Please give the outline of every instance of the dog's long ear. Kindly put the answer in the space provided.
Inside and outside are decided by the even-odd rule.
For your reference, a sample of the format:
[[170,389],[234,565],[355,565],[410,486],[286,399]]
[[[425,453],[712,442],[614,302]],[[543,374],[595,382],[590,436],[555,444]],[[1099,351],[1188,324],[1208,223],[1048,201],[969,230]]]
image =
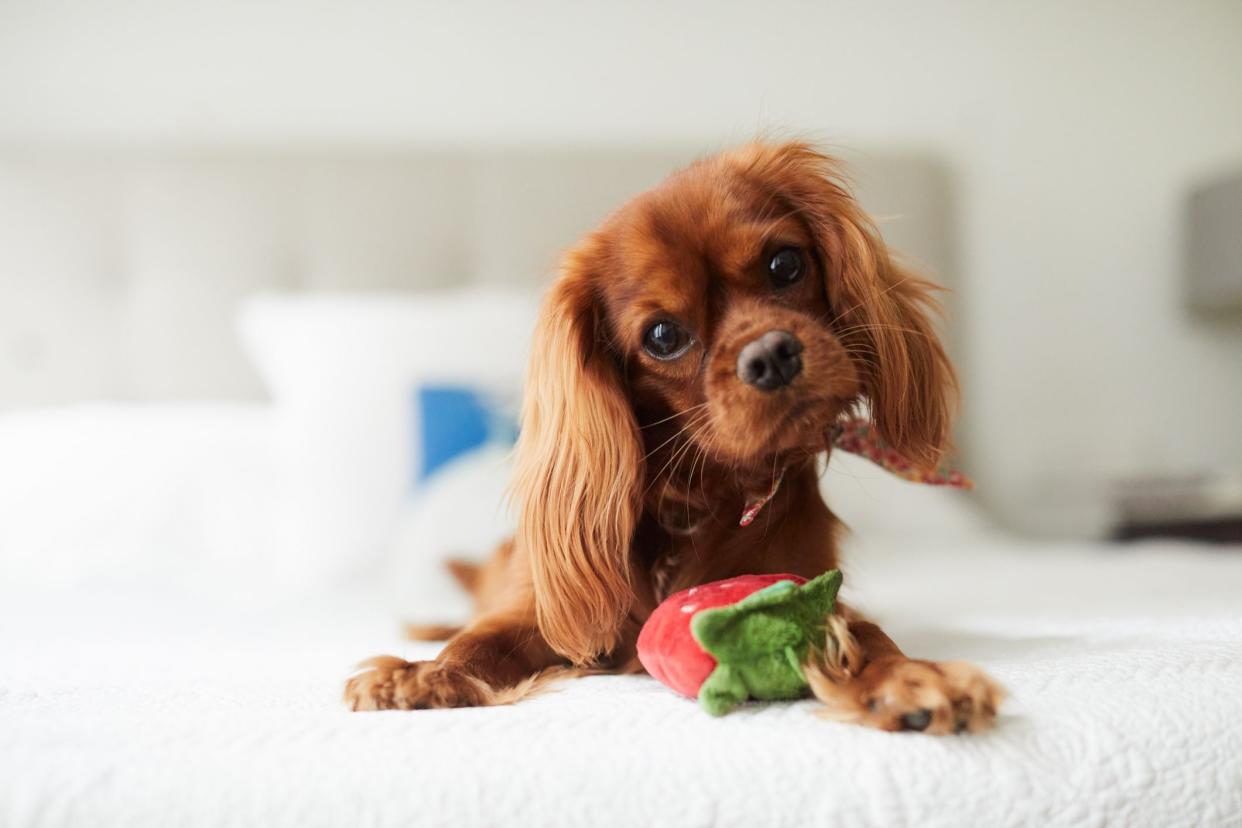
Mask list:
[[863,378],[871,416],[880,434],[915,465],[931,468],[950,447],[953,410],[957,395],[956,375],[930,320],[939,307],[933,296],[938,287],[895,262],[871,219],[863,212],[848,190],[838,162],[806,145],[797,142],[776,146],[755,145],[749,149],[751,163],[787,197],[810,225],[822,255],[826,290],[834,316],[834,329],[856,361]]
[[932,324],[931,314],[940,312],[933,293],[938,287],[893,261],[881,241],[869,230],[863,230],[848,243],[868,247],[855,249],[842,273],[845,297],[833,306],[846,303],[838,323],[847,350],[874,356],[861,359],[872,419],[881,435],[916,466],[931,470],[951,447],[953,415],[958,393],[956,375]]
[[631,540],[639,517],[643,454],[636,422],[614,356],[608,351],[601,307],[595,295],[603,241],[594,235],[570,252],[544,304],[534,335],[517,454],[517,469],[513,493],[518,503],[517,541],[530,561],[539,628],[549,645],[576,664],[587,664],[614,648],[633,597],[629,557]]

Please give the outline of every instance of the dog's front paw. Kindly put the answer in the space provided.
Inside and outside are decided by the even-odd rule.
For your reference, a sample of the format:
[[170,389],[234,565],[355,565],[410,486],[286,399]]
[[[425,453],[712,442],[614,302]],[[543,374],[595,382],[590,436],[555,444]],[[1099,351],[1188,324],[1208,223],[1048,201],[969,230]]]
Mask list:
[[[859,676],[869,687],[863,692],[860,700],[867,709],[863,723],[886,730],[905,730],[944,734],[986,730],[993,726],[1004,692],[1000,686],[976,666],[963,662],[937,662],[894,659],[871,666]],[[867,675],[872,666],[877,669],[872,677]]]
[[343,700],[355,711],[399,709],[403,710],[478,706],[487,704],[492,691],[486,683],[455,668],[433,661],[411,662],[392,656],[380,656],[368,660],[359,665],[362,670],[347,681]]
[[1005,695],[1003,688],[976,666],[963,662],[932,662],[893,657],[869,663],[857,676],[835,675],[816,670],[807,670],[814,694],[826,705],[821,715],[834,720],[851,722],[888,731],[918,731],[938,735],[987,730],[993,726],[999,706]]

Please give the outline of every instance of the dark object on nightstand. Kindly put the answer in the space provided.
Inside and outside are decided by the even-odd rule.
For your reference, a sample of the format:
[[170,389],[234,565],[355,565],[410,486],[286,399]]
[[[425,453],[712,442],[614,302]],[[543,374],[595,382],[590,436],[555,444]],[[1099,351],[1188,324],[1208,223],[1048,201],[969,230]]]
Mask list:
[[1149,538],[1172,538],[1226,544],[1242,544],[1242,476],[1218,474],[1175,478],[1170,477],[1135,479],[1119,484],[1115,491],[1116,510],[1119,516],[1112,533],[1113,540],[1130,541]]
[[1113,539],[1119,541],[1133,541],[1154,538],[1170,538],[1222,544],[1242,544],[1242,515],[1208,520],[1189,521],[1129,522],[1122,523],[1114,529]]

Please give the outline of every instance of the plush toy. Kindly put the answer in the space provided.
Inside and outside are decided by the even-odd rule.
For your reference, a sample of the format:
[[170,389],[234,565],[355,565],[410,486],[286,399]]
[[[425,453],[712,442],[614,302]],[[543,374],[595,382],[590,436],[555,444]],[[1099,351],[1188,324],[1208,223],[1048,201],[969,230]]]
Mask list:
[[653,613],[640,632],[637,648],[640,661],[651,675],[679,693],[697,699],[701,707],[712,715],[722,715],[749,698],[767,700],[800,698],[809,690],[802,668],[812,647],[823,646],[826,618],[832,613],[841,580],[840,571],[832,570],[809,581],[795,575],[746,575],[693,587],[670,596]]

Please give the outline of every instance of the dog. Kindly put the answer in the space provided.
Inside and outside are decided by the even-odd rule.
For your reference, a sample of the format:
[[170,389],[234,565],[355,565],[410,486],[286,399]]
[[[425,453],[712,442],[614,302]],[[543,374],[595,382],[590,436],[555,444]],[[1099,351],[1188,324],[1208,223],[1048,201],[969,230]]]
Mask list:
[[[634,644],[643,622],[665,596],[694,585],[747,573],[791,573],[810,578],[837,566],[842,525],[821,498],[816,464],[839,417],[859,414],[915,468],[933,468],[948,450],[958,383],[933,326],[935,286],[898,262],[849,191],[840,162],[804,142],[754,143],[694,163],[622,206],[568,252],[536,322],[511,494],[517,505],[517,531],[487,566],[476,619],[452,635],[435,661],[409,662],[390,656],[370,660],[346,683],[345,700],[355,710],[441,708],[505,703],[530,692],[548,678],[572,671],[639,671]],[[998,684],[972,664],[911,659],[876,625],[843,605],[829,621],[829,645],[806,673],[827,717],[881,729],[945,734],[990,728],[1003,694]],[[751,525],[739,526],[738,515],[757,502],[762,511]]]

